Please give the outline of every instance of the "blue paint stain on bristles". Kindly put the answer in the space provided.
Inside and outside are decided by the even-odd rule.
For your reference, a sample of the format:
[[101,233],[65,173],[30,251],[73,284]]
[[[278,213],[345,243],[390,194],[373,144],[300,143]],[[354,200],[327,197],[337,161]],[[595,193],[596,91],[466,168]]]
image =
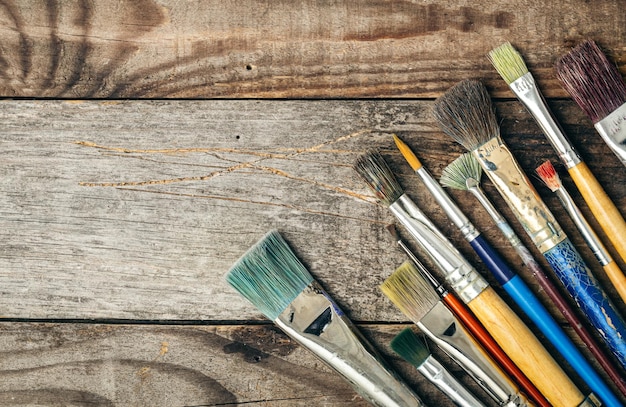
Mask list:
[[270,320],[275,320],[287,307],[313,280],[312,276],[296,256],[278,231],[274,230],[268,233],[245,253],[231,268],[226,277],[227,282]]

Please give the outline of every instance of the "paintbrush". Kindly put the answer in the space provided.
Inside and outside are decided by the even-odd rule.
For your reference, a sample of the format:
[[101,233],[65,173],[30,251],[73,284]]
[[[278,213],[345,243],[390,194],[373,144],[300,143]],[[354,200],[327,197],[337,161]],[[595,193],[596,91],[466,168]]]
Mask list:
[[450,286],[468,306],[500,346],[552,404],[556,406],[578,406],[584,399],[583,395],[530,330],[484,279],[404,192],[379,152],[370,152],[359,157],[354,167],[375,194],[390,210],[409,232],[441,272]]
[[556,64],[556,74],[565,89],[591,120],[598,132],[624,165],[626,165],[626,105],[626,84],[622,78],[615,64],[611,63],[594,41],[587,39],[558,60]]
[[411,328],[406,328],[391,340],[390,345],[392,350],[412,365],[429,381],[439,389],[457,405],[463,407],[484,407],[485,405],[481,402],[452,375],[444,366],[444,365],[431,354],[425,341],[413,332]]
[[515,364],[493,338],[465,304],[453,293],[446,289],[437,279],[421,262],[413,252],[406,244],[398,234],[394,224],[389,224],[387,229],[412,262],[423,278],[430,283],[443,302],[461,322],[474,338],[487,352],[494,360],[520,387],[525,394],[532,399],[537,406],[544,407],[550,407],[549,403],[536,387]]
[[277,231],[271,231],[253,246],[231,268],[226,277],[228,283],[284,332],[338,372],[371,404],[382,407],[424,406],[421,400],[393,373],[375,350],[364,338],[332,299],[306,269]]
[[[603,337],[615,355],[623,361],[626,356],[626,326],[623,320],[552,214],[537,193],[502,139],[490,98],[484,86],[479,81],[465,80],[454,86],[435,102],[434,114],[442,130],[473,153],[496,188],[500,193],[533,242],[544,256],[560,280],[586,316]],[[602,380],[592,382],[586,380],[590,387],[597,392],[602,389]],[[606,405],[612,404],[610,399],[621,405],[609,390],[603,398]]]
[[567,190],[563,186],[560,178],[551,162],[548,160],[535,169],[540,178],[551,191],[555,193],[592,251],[594,255],[602,266],[607,275],[611,275],[615,277],[614,284],[623,301],[626,303],[626,277],[611,256],[599,238],[591,227]]
[[[489,52],[489,57],[496,69],[509,85],[512,90],[535,119],[557,152],[593,215],[624,261],[626,261],[626,222],[615,205],[606,193],[598,181],[576,151],[551,113],[532,75],[528,70],[522,57],[509,42]],[[614,284],[623,278],[622,273],[613,274],[614,269],[608,270],[608,276]],[[626,287],[619,286],[621,296],[626,298]],[[626,102],[626,92],[624,96],[620,104]],[[626,106],[622,111],[622,115],[626,117]],[[626,132],[623,132],[622,139],[626,138]],[[622,144],[623,152],[626,155],[626,149]],[[622,87],[626,90],[626,85],[622,83]],[[565,64],[569,68],[573,68],[569,64]],[[593,91],[599,90],[594,87]]]
[[461,232],[498,282],[526,315],[552,344],[565,359],[602,399],[610,399],[611,391],[556,321],[547,310],[538,298],[516,272],[510,268],[502,258],[482,236],[460,209],[421,163],[412,150],[398,137],[394,135],[394,139],[400,151],[448,216]]
[[440,180],[442,185],[451,188],[468,191],[476,197],[513,247],[518,255],[537,280],[542,288],[600,364],[622,393],[626,396],[626,384],[619,370],[613,363],[594,337],[579,318],[576,312],[569,304],[552,281],[546,274],[530,252],[506,220],[494,206],[481,188],[480,181],[482,174],[482,168],[474,156],[469,153],[464,153],[447,166],[442,172]]
[[450,310],[439,300],[439,296],[425,280],[413,264],[407,261],[394,271],[380,286],[382,292],[436,344],[458,364],[501,406],[523,406],[528,405],[523,396],[518,393],[515,386],[504,374]]

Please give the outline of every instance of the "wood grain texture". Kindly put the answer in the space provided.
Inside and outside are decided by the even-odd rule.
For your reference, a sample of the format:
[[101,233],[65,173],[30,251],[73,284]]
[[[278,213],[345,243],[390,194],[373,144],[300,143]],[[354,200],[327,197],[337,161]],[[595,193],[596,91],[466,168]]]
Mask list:
[[622,72],[626,72],[626,18],[620,1],[561,0],[539,3],[523,1],[435,1],[381,0],[329,2],[312,0],[302,1],[205,1],[179,2],[171,0],[76,1],[62,0],[6,0],[0,5],[0,96],[82,98],[162,98],[251,97],[258,98],[435,97],[460,80],[472,77],[484,79],[501,96],[513,96],[484,56],[488,51],[506,41],[511,41],[519,48],[547,96],[566,96],[554,76],[552,66],[556,59],[584,39],[593,38],[616,60]]
[[[485,269],[397,152],[389,132],[398,132],[435,176],[463,150],[438,132],[430,116],[431,101],[156,101],[114,102],[4,101],[0,107],[1,160],[0,241],[0,316],[15,318],[108,318],[160,320],[241,320],[261,318],[260,314],[228,287],[223,278],[231,264],[270,229],[278,228],[313,274],[355,321],[400,321],[404,318],[380,292],[377,286],[405,259],[384,228],[394,217],[379,204],[350,166],[358,155],[371,148],[380,148],[409,194],[484,275]],[[557,104],[558,110],[575,119],[564,122],[592,168],[619,208],[626,208],[625,173],[603,142],[577,127],[577,111],[570,102]],[[507,141],[527,172],[553,154],[517,102],[498,103]],[[534,283],[516,255],[470,195],[450,191],[484,235],[530,283]],[[601,282],[609,282],[555,199],[545,188],[538,188]],[[489,183],[486,190],[510,221],[514,220]]]
[[[41,405],[54,406],[113,406],[190,407],[247,405],[254,406],[365,406],[369,405],[336,373],[271,325],[241,326],[157,326],[78,324],[26,324],[4,323],[0,325],[0,404],[8,407]],[[388,342],[407,325],[366,325],[358,328],[374,342],[404,380],[429,404],[445,407],[453,406],[412,367],[391,353]],[[496,406],[436,348],[433,353],[490,407]]]

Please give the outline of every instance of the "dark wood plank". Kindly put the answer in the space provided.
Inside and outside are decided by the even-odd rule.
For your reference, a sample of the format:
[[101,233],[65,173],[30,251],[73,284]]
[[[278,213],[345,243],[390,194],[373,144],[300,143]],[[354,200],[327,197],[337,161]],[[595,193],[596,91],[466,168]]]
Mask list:
[[[431,101],[375,101],[154,101],[112,102],[5,101],[0,110],[0,133],[2,137],[0,183],[0,315],[12,318],[54,318],[157,320],[242,320],[262,318],[256,310],[238,296],[222,279],[229,268],[246,250],[272,228],[280,230],[309,269],[356,321],[402,321],[406,320],[379,291],[378,285],[405,259],[384,228],[395,220],[386,208],[380,206],[350,166],[359,154],[371,148],[380,148],[409,194],[481,271],[486,271],[393,146],[390,133],[397,132],[412,146],[435,176],[463,150],[439,132],[430,116]],[[569,101],[553,105],[568,131],[619,208],[626,209],[625,170]],[[554,154],[530,118],[517,102],[498,103],[505,137],[527,171]],[[492,223],[469,195],[453,192],[453,196],[481,230],[530,283],[532,279]],[[598,276],[616,299],[602,270],[568,220],[557,201],[545,188],[538,188]],[[486,183],[487,192],[513,221],[493,189]]]
[[166,0],[78,1],[8,0],[0,7],[0,96],[83,98],[159,98],[252,97],[257,98],[436,97],[459,80],[471,77],[485,79],[498,96],[512,96],[484,56],[490,49],[509,39],[521,49],[547,96],[566,96],[554,77],[552,66],[557,57],[585,38],[594,38],[613,55],[621,70],[626,73],[626,56],[624,49],[626,19],[621,1],[560,0],[533,4],[526,1],[475,1],[467,4],[455,1],[350,1],[336,2],[303,1],[295,2],[221,1],[181,2]]

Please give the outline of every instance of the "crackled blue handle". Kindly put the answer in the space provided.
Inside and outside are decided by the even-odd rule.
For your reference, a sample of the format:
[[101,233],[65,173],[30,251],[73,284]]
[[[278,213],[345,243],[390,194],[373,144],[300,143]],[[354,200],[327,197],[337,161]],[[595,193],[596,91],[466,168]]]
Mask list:
[[544,256],[564,286],[591,323],[603,338],[620,363],[626,368],[626,324],[613,305],[569,239],[565,239],[555,247],[545,252]]

